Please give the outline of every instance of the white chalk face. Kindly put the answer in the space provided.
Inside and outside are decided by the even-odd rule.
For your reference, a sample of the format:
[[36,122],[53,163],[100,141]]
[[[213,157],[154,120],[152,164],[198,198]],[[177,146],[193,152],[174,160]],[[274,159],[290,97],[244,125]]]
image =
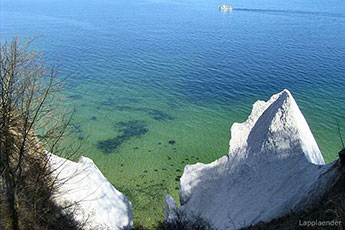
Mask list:
[[[270,100],[266,102],[259,101],[255,103],[251,114],[246,122],[234,124],[231,130],[232,135],[229,154],[210,164],[199,164],[187,166],[181,179],[180,198],[182,206],[175,209],[171,199],[167,199],[166,219],[173,218],[176,212],[186,211],[192,215],[199,215],[219,229],[235,229],[252,225],[261,221],[265,222],[293,211],[297,211],[306,204],[321,196],[328,186],[324,186],[325,190],[315,189],[320,184],[326,183],[334,172],[329,171],[332,165],[324,165],[324,160],[306,121],[289,91],[285,90],[280,93],[272,96]],[[319,180],[321,174],[325,175]]]
[[115,189],[109,181],[105,178],[91,159],[82,156],[77,163],[61,158],[52,154],[48,154],[52,168],[56,170],[53,174],[61,184],[55,199],[58,203],[63,204],[67,203],[72,204],[76,203],[78,206],[72,206],[72,209],[77,207],[77,211],[75,216],[76,220],[82,222],[87,220],[87,224],[86,229],[109,229],[120,230],[132,226],[133,222],[133,217],[130,203],[124,194]]

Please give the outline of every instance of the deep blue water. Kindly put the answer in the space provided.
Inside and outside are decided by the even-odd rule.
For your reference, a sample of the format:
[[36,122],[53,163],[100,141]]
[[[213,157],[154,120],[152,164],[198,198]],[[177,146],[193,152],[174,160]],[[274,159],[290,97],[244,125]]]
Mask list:
[[[45,52],[48,63],[62,63],[61,76],[71,75],[67,82],[66,93],[76,108],[77,137],[84,140],[85,154],[93,158],[110,180],[129,190],[127,178],[137,178],[142,170],[166,167],[168,174],[163,170],[158,179],[175,172],[175,167],[183,168],[186,163],[209,162],[227,153],[231,123],[245,121],[250,112],[252,104],[259,99],[264,100],[285,88],[291,91],[307,120],[327,162],[335,159],[341,146],[337,131],[337,121],[345,134],[344,102],[345,96],[345,2],[337,0],[331,2],[323,0],[311,1],[302,0],[278,1],[259,0],[255,1],[231,1],[234,10],[230,12],[219,12],[218,7],[225,1],[211,0],[180,1],[166,0],[131,0],[127,1],[95,0],[88,1],[74,0],[49,1],[45,0],[0,0],[0,39],[4,40],[17,35],[22,38],[40,36],[33,44],[35,48]],[[136,136],[132,133],[112,154],[104,154],[98,143],[126,133],[115,129],[116,123],[140,120],[147,132]],[[131,167],[127,168],[125,177],[117,167],[123,161],[144,165],[135,170]],[[177,197],[176,185],[168,184],[163,188]],[[156,146],[158,142],[167,143],[172,139],[176,141],[174,148],[168,144],[165,148]],[[166,163],[166,155],[175,154],[175,165]],[[192,155],[199,156],[198,160],[190,160]],[[134,204],[144,204],[142,199]],[[158,114],[165,119],[156,119]],[[154,173],[148,178],[156,178]],[[125,179],[119,181],[118,176]]]

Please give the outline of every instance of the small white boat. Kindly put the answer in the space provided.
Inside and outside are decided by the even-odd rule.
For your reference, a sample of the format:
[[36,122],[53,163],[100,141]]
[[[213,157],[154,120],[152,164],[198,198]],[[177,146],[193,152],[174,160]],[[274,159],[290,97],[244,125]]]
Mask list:
[[231,5],[228,5],[224,4],[220,6],[219,5],[219,10],[224,11],[232,11],[232,9],[233,9]]

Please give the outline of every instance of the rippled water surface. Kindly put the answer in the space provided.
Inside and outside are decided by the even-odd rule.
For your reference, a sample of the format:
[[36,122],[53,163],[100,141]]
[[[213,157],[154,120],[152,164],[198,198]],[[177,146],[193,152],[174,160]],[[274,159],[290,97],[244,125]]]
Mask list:
[[136,221],[148,226],[163,216],[164,194],[170,193],[177,199],[179,180],[185,165],[198,162],[208,163],[227,153],[231,124],[245,121],[251,110],[252,105],[257,99],[267,100],[273,94],[286,88],[291,91],[307,120],[325,158],[329,162],[336,158],[341,145],[337,132],[337,121],[345,131],[344,105],[345,93],[345,2],[319,0],[311,2],[306,0],[276,1],[231,1],[234,10],[230,12],[219,12],[217,7],[225,1],[207,0],[138,0],[134,1],[114,0],[67,1],[21,0],[16,1],[0,0],[0,35],[2,40],[17,35],[24,38],[42,35],[34,44],[35,48],[45,51],[48,63],[62,63],[61,76],[72,75],[66,83],[67,107],[75,106],[76,110],[71,141],[82,141],[83,153],[92,158],[109,180],[132,201]]

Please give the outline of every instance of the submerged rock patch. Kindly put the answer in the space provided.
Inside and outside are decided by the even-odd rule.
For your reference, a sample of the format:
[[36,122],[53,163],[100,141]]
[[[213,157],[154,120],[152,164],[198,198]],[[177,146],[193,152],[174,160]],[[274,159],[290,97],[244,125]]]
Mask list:
[[70,123],[71,133],[75,134],[78,138],[79,140],[83,140],[84,139],[84,135],[81,129],[81,128],[80,124],[76,123],[72,123],[71,125]]
[[116,123],[116,126],[120,127],[118,130],[121,134],[113,138],[107,139],[108,140],[99,141],[97,144],[97,148],[99,149],[104,153],[109,153],[113,152],[123,143],[134,137],[140,137],[142,136],[150,130],[146,127],[146,121],[138,120],[132,120],[130,121],[124,122],[120,122]]
[[116,108],[120,111],[130,111],[134,110],[133,107],[129,106],[116,106]]
[[172,145],[176,143],[176,141],[172,140],[171,139],[168,143]]
[[173,117],[164,112],[159,110],[154,109],[151,111],[147,113],[152,116],[153,119],[161,121],[164,120],[173,120]]
[[82,98],[82,95],[78,94],[76,94],[68,96],[69,99],[72,99],[77,100]]
[[125,105],[119,105],[115,107],[120,111],[128,111],[143,112],[149,115],[152,119],[160,121],[171,120],[175,119],[174,118],[165,112],[157,109],[153,109],[144,107],[136,107]]
[[140,99],[129,97],[120,97],[118,98],[109,98],[101,102],[101,106],[115,106],[120,104],[121,103],[137,103],[141,101]]

